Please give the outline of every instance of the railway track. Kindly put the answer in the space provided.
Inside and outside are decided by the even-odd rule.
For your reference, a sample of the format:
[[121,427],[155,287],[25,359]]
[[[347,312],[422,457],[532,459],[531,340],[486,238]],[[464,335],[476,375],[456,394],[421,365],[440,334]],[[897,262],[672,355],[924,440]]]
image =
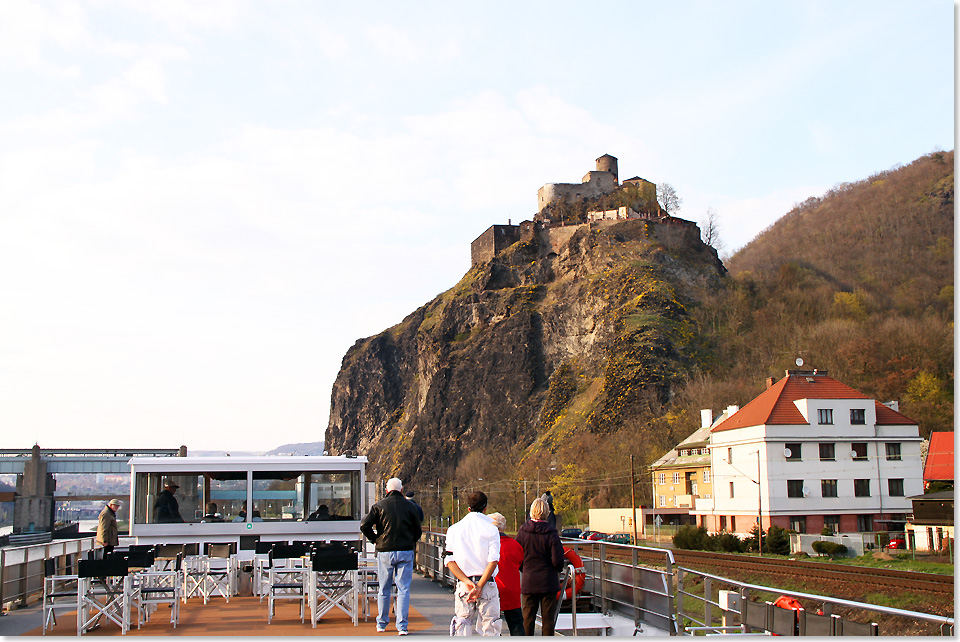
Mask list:
[[[952,596],[954,592],[954,576],[878,568],[853,566],[797,560],[789,560],[699,551],[673,550],[676,565],[695,570],[708,570],[719,575],[732,576],[747,574],[776,577],[785,577],[810,583],[838,583],[848,585],[855,589],[861,589],[865,586],[875,587],[877,591],[884,592],[909,590],[931,594]],[[606,558],[629,561],[633,558],[631,548],[606,546]],[[637,560],[641,563],[657,564],[663,561],[662,554],[637,549]],[[580,548],[585,551],[593,548],[592,555],[599,555],[598,546]]]

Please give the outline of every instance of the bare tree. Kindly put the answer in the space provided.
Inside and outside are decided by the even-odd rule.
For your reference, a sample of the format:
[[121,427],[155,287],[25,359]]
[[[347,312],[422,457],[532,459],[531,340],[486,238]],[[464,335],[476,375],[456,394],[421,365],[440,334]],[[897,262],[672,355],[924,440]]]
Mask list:
[[666,211],[668,215],[672,216],[680,210],[682,200],[677,194],[673,186],[667,183],[662,183],[657,185],[657,199],[661,207]]
[[702,222],[702,226],[701,230],[703,242],[707,245],[711,246],[717,250],[723,249],[724,245],[720,238],[719,216],[714,208],[708,207],[706,213],[706,218]]

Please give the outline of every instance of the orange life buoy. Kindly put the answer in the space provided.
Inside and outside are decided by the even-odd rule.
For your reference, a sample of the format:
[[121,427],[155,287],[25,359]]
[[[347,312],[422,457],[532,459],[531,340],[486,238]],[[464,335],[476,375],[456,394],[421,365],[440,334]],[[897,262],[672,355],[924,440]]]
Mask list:
[[574,586],[567,588],[564,596],[558,591],[558,600],[563,599],[572,599],[574,591],[579,594],[582,590],[585,579],[585,569],[582,559],[572,549],[564,548],[564,558],[573,566],[574,572]]

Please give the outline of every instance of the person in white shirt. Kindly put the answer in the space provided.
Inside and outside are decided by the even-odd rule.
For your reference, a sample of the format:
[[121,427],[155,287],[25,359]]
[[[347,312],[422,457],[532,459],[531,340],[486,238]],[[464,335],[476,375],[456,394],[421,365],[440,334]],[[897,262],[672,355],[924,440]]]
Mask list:
[[479,491],[470,494],[467,499],[469,512],[463,519],[449,527],[446,534],[446,550],[452,557],[445,565],[458,580],[455,591],[455,614],[451,622],[451,635],[465,636],[473,634],[475,629],[485,636],[500,636],[501,627],[499,591],[494,580],[500,556],[500,538],[498,529],[484,513],[487,506],[487,496]]

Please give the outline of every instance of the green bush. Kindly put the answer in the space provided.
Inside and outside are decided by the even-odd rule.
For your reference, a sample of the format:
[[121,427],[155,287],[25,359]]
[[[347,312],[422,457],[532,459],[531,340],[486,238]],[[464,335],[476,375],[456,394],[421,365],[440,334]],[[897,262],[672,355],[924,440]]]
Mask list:
[[847,548],[845,545],[828,541],[815,541],[812,545],[813,550],[821,556],[825,555],[831,557],[843,556],[847,553]]
[[706,528],[690,525],[686,525],[681,527],[673,538],[673,543],[676,548],[688,550],[704,550],[704,542],[708,537]]
[[714,540],[715,550],[726,552],[740,553],[745,552],[745,544],[740,538],[733,534],[724,532],[717,535],[712,538]]
[[772,554],[788,555],[790,551],[789,537],[786,530],[773,524],[764,538],[764,552]]

